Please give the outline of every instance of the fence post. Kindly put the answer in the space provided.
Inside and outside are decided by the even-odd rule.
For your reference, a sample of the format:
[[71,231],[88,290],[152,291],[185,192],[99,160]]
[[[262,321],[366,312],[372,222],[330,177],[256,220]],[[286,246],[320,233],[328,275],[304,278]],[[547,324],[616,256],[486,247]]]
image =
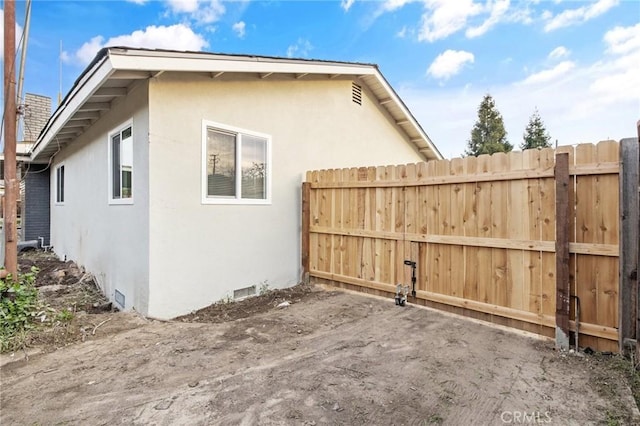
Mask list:
[[639,208],[639,192],[640,146],[635,138],[627,138],[620,141],[620,157],[621,167],[619,183],[620,207],[619,292],[619,351],[624,354],[628,349],[625,344],[625,339],[635,339],[637,334],[637,317],[640,306],[637,301],[638,291],[638,280],[639,222],[640,213]]
[[301,252],[302,274],[302,283],[309,284],[310,260],[310,199],[311,183],[307,182],[303,182],[302,187],[302,216],[301,239]]
[[569,153],[560,153],[555,155],[556,208],[556,349],[569,350],[569,316],[570,312],[569,263],[569,220],[570,216],[569,201]]

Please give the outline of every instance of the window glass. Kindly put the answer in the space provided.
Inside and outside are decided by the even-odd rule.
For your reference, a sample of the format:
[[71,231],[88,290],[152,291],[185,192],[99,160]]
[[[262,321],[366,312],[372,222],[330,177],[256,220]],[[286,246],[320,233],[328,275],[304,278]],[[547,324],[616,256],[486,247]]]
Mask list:
[[121,135],[118,133],[112,137],[112,196],[115,200],[121,198],[121,184],[120,161],[120,141]]
[[132,199],[133,157],[133,146],[132,127],[128,126],[111,135],[110,144],[111,142],[111,196],[112,200],[128,199]]
[[63,203],[64,201],[64,164],[56,169],[56,203]]
[[133,160],[133,141],[131,133],[131,127],[129,127],[122,132],[121,147],[121,181],[122,189],[121,194],[122,198],[132,198],[132,182]]
[[207,196],[236,197],[236,136],[232,134],[211,129],[207,131]]
[[266,199],[266,177],[267,155],[267,143],[266,139],[247,135],[242,135],[242,156],[242,198],[253,199]]

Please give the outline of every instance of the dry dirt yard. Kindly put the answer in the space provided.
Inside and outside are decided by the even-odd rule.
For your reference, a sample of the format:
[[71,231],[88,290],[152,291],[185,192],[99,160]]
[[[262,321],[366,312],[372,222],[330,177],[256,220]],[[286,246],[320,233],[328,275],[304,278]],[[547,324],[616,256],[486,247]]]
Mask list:
[[[337,291],[300,287],[292,290],[275,292],[243,302],[217,305],[171,322],[150,321],[130,313],[102,312],[93,317],[79,315],[84,332],[70,331],[76,342],[59,348],[50,342],[32,349],[27,360],[22,352],[0,358],[1,390],[0,425],[111,425],[115,424],[164,425],[361,425],[420,425],[435,424],[458,425],[546,424],[557,425],[615,425],[640,424],[640,417],[623,374],[607,356],[578,357],[554,352],[552,342],[415,306],[397,307],[393,301]],[[292,303],[286,308],[275,307],[285,299]]]

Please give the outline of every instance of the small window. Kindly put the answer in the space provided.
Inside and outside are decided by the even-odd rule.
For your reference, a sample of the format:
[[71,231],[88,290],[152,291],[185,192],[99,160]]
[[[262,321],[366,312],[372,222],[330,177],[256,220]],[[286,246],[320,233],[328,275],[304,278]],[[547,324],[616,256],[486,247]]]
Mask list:
[[268,204],[270,199],[270,137],[262,134],[236,129],[206,121],[203,126],[203,203],[234,204]]
[[133,199],[133,194],[132,190],[133,186],[133,148],[132,127],[131,123],[127,123],[117,130],[109,134],[109,167],[110,183],[109,187],[110,193],[110,202],[115,204],[132,203]]
[[61,165],[56,168],[56,203],[64,203],[64,180],[65,166]]

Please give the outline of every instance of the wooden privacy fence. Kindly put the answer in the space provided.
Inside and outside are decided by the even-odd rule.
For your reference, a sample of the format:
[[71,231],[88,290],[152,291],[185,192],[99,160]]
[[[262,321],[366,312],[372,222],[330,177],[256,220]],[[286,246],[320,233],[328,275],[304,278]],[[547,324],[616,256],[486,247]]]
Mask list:
[[[417,298],[410,301],[554,337],[558,325],[576,331],[576,295],[579,300],[579,345],[601,350],[617,351],[619,338],[619,181],[620,163],[618,142],[607,141],[601,143],[493,155],[395,166],[309,171],[303,186],[303,269],[314,279],[350,288],[387,295],[394,293],[396,283],[410,284],[411,269],[403,263],[409,259],[417,263]],[[555,158],[569,160],[563,177],[560,163]],[[567,277],[558,277],[564,268]]]

